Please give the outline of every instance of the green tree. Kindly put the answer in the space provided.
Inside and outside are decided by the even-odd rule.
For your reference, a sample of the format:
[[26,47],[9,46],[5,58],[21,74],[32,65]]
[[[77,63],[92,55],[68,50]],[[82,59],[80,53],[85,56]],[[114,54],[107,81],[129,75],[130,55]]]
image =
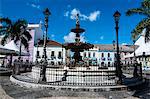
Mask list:
[[15,43],[20,42],[20,50],[19,54],[21,57],[21,48],[22,44],[28,51],[28,46],[29,46],[28,42],[32,39],[32,37],[28,31],[27,30],[27,25],[28,25],[26,20],[20,20],[20,19],[15,22],[13,22],[8,18],[4,18],[0,17],[0,24],[1,22],[0,31],[0,35],[3,35],[4,36],[1,41],[2,46],[3,45],[9,41],[12,40],[14,40]]
[[141,6],[139,8],[135,8],[129,9],[126,13],[127,16],[130,16],[136,14],[143,15],[146,17],[144,19],[140,21],[137,25],[132,31],[131,34],[132,32],[132,38],[135,40],[143,30],[144,29],[146,28],[145,40],[146,42],[150,40],[150,32],[149,34],[150,28],[150,0],[144,0],[141,2]]
[[3,46],[6,42],[7,44],[7,40],[14,40],[15,42],[15,43],[19,41],[21,41],[21,44],[24,45],[25,48],[28,48],[28,43],[32,38],[32,37],[28,31],[27,30],[27,25],[28,25],[26,20],[17,20],[17,21],[13,23],[9,18],[0,18],[0,21],[2,25],[0,28],[0,35],[4,35],[4,37],[2,39],[1,43]]

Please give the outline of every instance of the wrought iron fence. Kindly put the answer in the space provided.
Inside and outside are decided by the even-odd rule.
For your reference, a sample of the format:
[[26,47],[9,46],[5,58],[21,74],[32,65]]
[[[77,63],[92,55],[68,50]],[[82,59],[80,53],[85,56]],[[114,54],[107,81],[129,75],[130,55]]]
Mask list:
[[122,67],[123,73],[132,74],[133,74],[134,77],[142,77],[142,64],[134,63],[136,64],[132,64],[124,65]]
[[[116,79],[115,70],[114,68],[104,69],[99,69],[98,66],[89,66],[88,68],[86,67],[75,67],[69,68],[71,67],[57,66],[58,67],[52,66],[50,66],[46,68],[46,75],[47,83],[53,85],[58,85],[69,86],[67,85],[74,86],[107,86],[105,85],[109,86],[116,85]],[[32,75],[34,79],[38,82],[40,78],[41,70],[41,66],[44,66],[39,64],[38,66],[34,66],[32,69]]]

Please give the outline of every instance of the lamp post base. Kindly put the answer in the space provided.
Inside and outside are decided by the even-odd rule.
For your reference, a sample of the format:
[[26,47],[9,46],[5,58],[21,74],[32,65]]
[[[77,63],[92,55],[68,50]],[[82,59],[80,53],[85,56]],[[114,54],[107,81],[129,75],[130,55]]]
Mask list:
[[41,73],[40,71],[40,77],[39,82],[46,82],[46,72],[47,62],[46,61],[42,63],[41,63],[40,67],[41,65],[41,71],[40,69]]

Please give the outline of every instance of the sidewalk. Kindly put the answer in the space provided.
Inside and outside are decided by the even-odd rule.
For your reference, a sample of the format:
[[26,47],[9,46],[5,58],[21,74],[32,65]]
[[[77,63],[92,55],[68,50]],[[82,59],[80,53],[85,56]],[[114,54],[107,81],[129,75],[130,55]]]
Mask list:
[[1,85],[0,86],[0,99],[14,99],[12,98],[6,94],[6,93],[3,89]]

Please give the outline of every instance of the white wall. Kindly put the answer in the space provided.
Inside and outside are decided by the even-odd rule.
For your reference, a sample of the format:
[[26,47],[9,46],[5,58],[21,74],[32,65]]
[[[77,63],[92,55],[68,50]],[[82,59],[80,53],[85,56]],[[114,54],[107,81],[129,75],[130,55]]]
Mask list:
[[[49,63],[52,61],[54,61],[57,65],[58,61],[62,62],[62,59],[58,59],[58,55],[59,51],[62,52],[64,53],[62,53],[63,55],[63,62],[65,65],[65,53],[66,55],[64,47],[62,50],[62,47],[47,47],[47,58]],[[34,47],[33,61],[35,62],[36,60],[37,47]],[[42,59],[43,51],[43,47],[38,47],[39,54]],[[54,55],[56,56],[56,59],[52,60],[51,57],[51,52],[54,51]],[[39,58],[39,60],[40,60],[40,59]]]
[[[113,52],[107,51],[109,52],[105,51],[98,51],[94,50],[91,50],[87,51],[81,52],[81,55],[84,60],[84,53],[86,53],[86,57],[90,59],[95,58],[97,59],[98,64],[101,64],[101,62],[104,62],[105,65],[109,64],[107,63],[110,62],[111,66],[114,62],[115,54],[115,52]],[[104,53],[104,56],[105,60],[102,60],[102,53]],[[111,60],[108,60],[108,53],[110,53],[110,56]],[[91,57],[88,57],[88,53],[91,53]],[[95,53],[95,57],[93,57],[93,53]]]

